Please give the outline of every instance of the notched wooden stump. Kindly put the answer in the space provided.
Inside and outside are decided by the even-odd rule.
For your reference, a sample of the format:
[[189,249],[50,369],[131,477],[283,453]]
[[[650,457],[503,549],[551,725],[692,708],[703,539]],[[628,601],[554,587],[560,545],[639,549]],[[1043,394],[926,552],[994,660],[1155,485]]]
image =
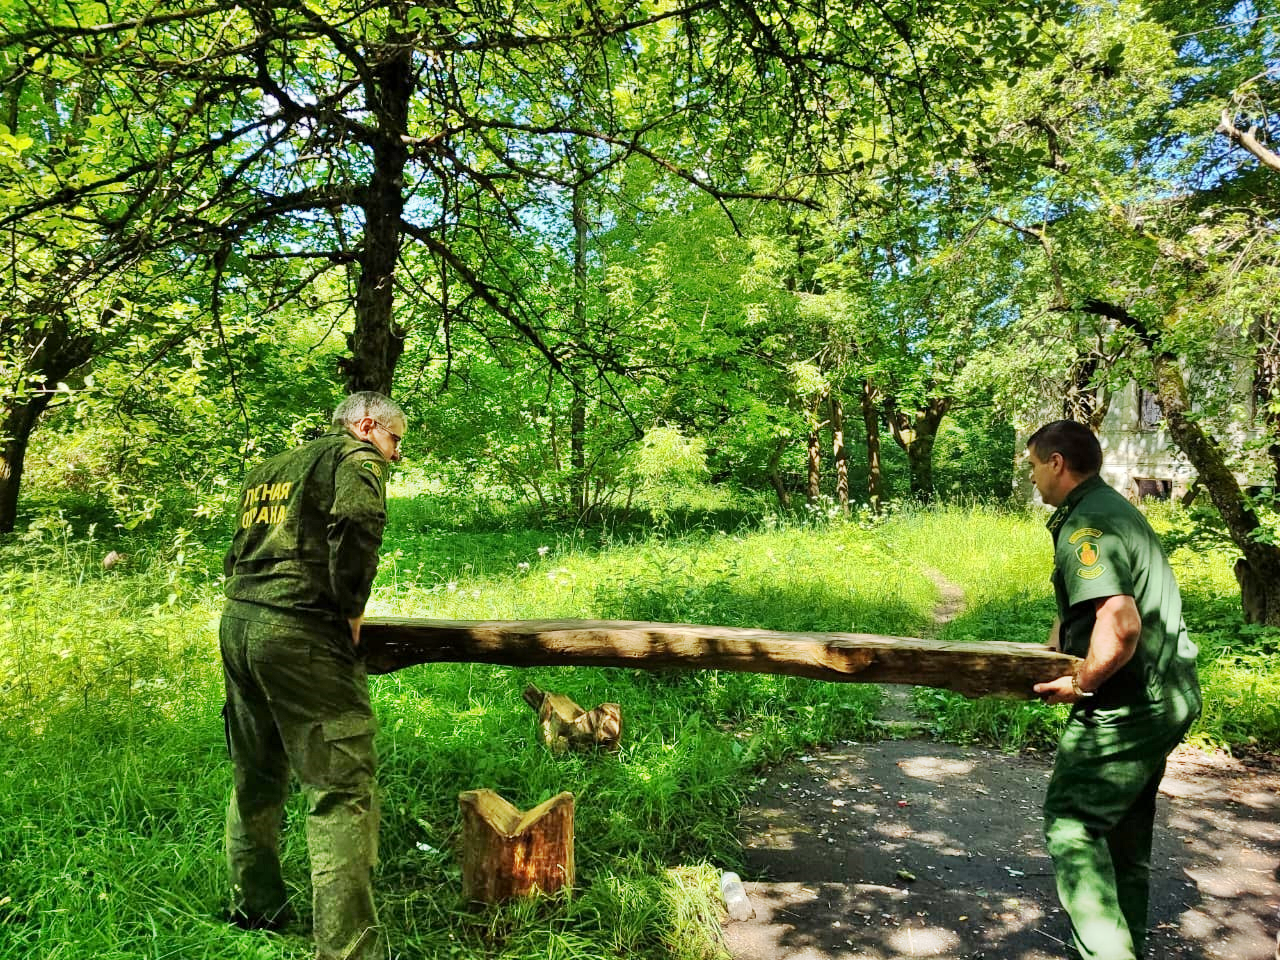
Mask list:
[[588,748],[592,747],[615,750],[619,747],[622,728],[621,705],[614,703],[604,703],[589,711],[585,711],[567,696],[549,691],[543,691],[531,683],[524,689],[523,698],[537,712],[542,740],[554,753],[561,753],[570,748]]
[[459,800],[463,820],[461,864],[464,897],[471,902],[492,903],[540,891],[546,894],[573,887],[575,877],[574,850],[574,796],[565,791],[524,813],[490,789],[479,789],[460,793]]

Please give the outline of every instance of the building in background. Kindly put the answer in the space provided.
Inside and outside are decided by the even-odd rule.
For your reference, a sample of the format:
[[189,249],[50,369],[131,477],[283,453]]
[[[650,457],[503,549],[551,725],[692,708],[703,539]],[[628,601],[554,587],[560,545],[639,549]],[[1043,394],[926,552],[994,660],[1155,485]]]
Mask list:
[[[1131,381],[1113,394],[1098,435],[1104,458],[1101,476],[1111,486],[1134,502],[1146,499],[1183,499],[1195,494],[1196,474],[1186,456],[1173,442],[1155,394]],[[1024,502],[1040,502],[1025,466],[1025,440],[1039,425],[1061,415],[1048,412],[1038,422],[1026,425],[1019,438],[1018,468],[1015,472],[1016,496]],[[1248,440],[1256,438],[1260,432],[1253,428],[1237,427],[1218,437],[1230,454],[1243,452]],[[1237,473],[1237,480],[1247,488],[1257,480],[1244,473]]]

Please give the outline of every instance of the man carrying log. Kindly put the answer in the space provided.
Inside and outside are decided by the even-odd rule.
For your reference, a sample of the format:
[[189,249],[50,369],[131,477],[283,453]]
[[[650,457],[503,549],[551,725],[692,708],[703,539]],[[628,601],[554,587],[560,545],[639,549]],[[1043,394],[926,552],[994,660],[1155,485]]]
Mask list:
[[1032,687],[1045,702],[1072,704],[1044,802],[1045,831],[1060,899],[1070,919],[1074,943],[1084,960],[1135,960],[1143,955],[1147,926],[1150,857],[1156,795],[1167,758],[1200,713],[1201,701],[1195,663],[1197,653],[1183,623],[1179,591],[1163,549],[1143,514],[1099,477],[1103,457],[1097,437],[1083,424],[1062,420],[1040,427],[1027,442],[1032,479],[1044,502],[1056,509],[1048,523],[1056,551],[1053,577],[1058,615],[1051,630],[1050,645],[1083,658],[1073,673]]
[[308,798],[307,837],[313,884],[314,932],[317,960],[364,960],[380,954],[380,937],[372,891],[379,816],[375,793],[374,725],[365,667],[359,653],[361,623],[375,573],[385,520],[385,485],[390,463],[398,460],[407,418],[398,406],[380,393],[360,392],[347,397],[334,412],[329,433],[253,468],[245,479],[237,514],[237,527],[225,563],[227,599],[219,627],[226,690],[226,734],[233,767],[233,786],[226,816],[226,851],[233,899],[230,921],[247,928],[279,928],[288,918],[287,898],[278,856],[278,840],[291,769]]

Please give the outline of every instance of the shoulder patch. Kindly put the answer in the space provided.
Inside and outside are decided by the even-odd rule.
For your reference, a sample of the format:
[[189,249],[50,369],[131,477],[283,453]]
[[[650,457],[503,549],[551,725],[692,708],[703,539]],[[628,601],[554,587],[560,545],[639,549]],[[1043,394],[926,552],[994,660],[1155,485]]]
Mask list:
[[1105,565],[1099,563],[1101,556],[1098,542],[1104,535],[1103,531],[1095,528],[1083,527],[1073,532],[1069,539],[1070,544],[1075,545],[1074,555],[1079,564],[1075,572],[1076,576],[1082,579],[1092,580],[1101,576],[1106,570]]
[[1084,527],[1074,531],[1069,538],[1069,542],[1073,544],[1082,539],[1087,538],[1099,539],[1103,536],[1103,531],[1093,528]]
[[384,480],[382,466],[374,460],[370,459],[362,461],[361,467],[370,472],[380,481]]

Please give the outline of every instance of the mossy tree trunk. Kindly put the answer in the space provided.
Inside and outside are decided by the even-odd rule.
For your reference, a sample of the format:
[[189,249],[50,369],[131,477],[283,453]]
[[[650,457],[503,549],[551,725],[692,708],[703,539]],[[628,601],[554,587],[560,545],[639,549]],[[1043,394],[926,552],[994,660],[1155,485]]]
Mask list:
[[1240,587],[1243,611],[1248,622],[1280,626],[1280,547],[1258,540],[1262,524],[1228,464],[1222,448],[1192,414],[1189,392],[1181,364],[1173,353],[1164,348],[1157,332],[1122,307],[1104,301],[1089,300],[1084,309],[1114,320],[1134,334],[1150,353],[1153,363],[1156,392],[1173,440],[1197,472],[1199,483],[1209,495],[1222,518],[1232,541],[1242,554],[1236,565],[1235,574]]
[[868,471],[868,495],[872,513],[878,516],[881,512],[883,497],[883,482],[881,460],[881,446],[880,425],[877,392],[871,380],[864,380],[861,393],[861,403],[866,440]]
[[907,455],[910,472],[910,491],[913,498],[923,503],[931,502],[934,494],[932,471],[933,452],[939,427],[952,402],[951,397],[931,397],[923,404],[913,411],[904,411],[891,400],[886,404],[886,413],[895,439]]

